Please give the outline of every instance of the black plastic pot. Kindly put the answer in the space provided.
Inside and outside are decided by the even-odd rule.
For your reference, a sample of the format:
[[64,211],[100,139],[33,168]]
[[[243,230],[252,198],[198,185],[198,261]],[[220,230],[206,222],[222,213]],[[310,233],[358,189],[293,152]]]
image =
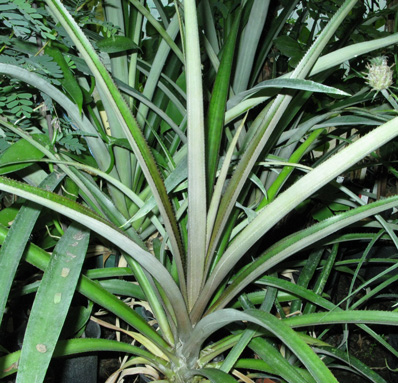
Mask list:
[[[97,383],[98,379],[98,355],[83,355],[81,356],[77,356],[66,359],[61,359],[56,362],[54,374],[57,376],[56,383]],[[89,321],[84,332],[83,337],[90,338],[99,338],[101,333],[100,326],[96,323],[92,321]]]

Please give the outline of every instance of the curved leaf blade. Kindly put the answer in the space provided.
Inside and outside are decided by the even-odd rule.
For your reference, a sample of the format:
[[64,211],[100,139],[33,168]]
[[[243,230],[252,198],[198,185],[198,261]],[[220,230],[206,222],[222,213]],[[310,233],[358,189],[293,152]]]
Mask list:
[[185,297],[186,287],[185,275],[183,267],[183,249],[178,226],[172,205],[170,201],[160,173],[151,151],[139,126],[129,107],[119,91],[113,80],[98,56],[93,47],[78,25],[62,3],[58,0],[46,0],[47,4],[61,24],[65,29],[85,60],[95,78],[100,91],[104,96],[103,101],[108,104],[133,150],[142,169],[148,183],[158,203],[159,210],[170,237],[172,251],[175,258],[178,270],[181,288]]
[[252,309],[242,312],[232,309],[225,309],[210,314],[205,317],[196,325],[191,334],[191,338],[186,347],[183,351],[188,359],[194,355],[200,346],[211,334],[230,323],[237,321],[246,321],[256,324],[269,331],[273,334],[291,350],[305,366],[318,383],[328,382],[333,383],[339,383],[322,361],[297,333],[289,327],[285,325],[285,321],[281,321],[271,314],[258,310]]
[[[0,174],[5,174],[17,171],[23,169],[32,165],[33,161],[37,161],[43,158],[44,154],[39,150],[24,139],[20,139],[9,147],[4,151],[0,158]],[[21,162],[17,164],[8,164],[15,162]]]
[[369,310],[344,310],[340,311],[329,311],[325,313],[313,313],[300,316],[286,318],[283,322],[287,324],[292,328],[300,328],[310,326],[329,324],[368,324],[387,325],[398,326],[398,312],[379,311]]
[[291,89],[302,90],[321,93],[332,94],[344,96],[350,96],[350,94],[346,92],[336,88],[329,86],[310,80],[294,78],[278,78],[276,79],[268,80],[260,83],[254,87],[246,91],[240,93],[236,95],[228,101],[228,109],[232,108],[248,98],[255,95],[264,89]]
[[165,267],[151,254],[139,246],[121,231],[110,223],[87,208],[72,201],[64,197],[12,180],[0,176],[0,189],[5,191],[34,201],[60,213],[76,221],[105,237],[134,259],[156,279],[162,287],[167,295],[173,307],[177,321],[182,331],[189,331],[190,327],[190,322],[184,300],[178,287]]
[[270,268],[279,263],[300,250],[311,245],[333,233],[358,221],[363,218],[373,215],[398,205],[398,195],[388,199],[382,200],[356,208],[325,220],[299,232],[290,235],[274,245],[252,263],[242,272],[238,275],[215,304],[210,308],[213,310],[225,306],[244,286],[253,281],[264,273]]
[[345,351],[332,347],[323,347],[317,351],[318,353],[330,356],[343,361],[347,363],[351,367],[366,378],[375,383],[387,383],[385,379],[384,379],[378,374],[369,367],[354,356],[349,354]]
[[[82,274],[77,287],[77,291],[93,302],[113,313],[158,345],[166,353],[169,346],[161,336],[137,313],[121,300],[114,295],[110,293],[97,283],[88,278]],[[47,268],[50,258],[49,254],[34,244],[30,243],[27,247],[25,254],[25,260],[29,263],[43,271]],[[0,243],[3,242],[8,232],[8,229],[0,225]]]
[[[227,187],[220,205],[219,210],[209,246],[208,252],[212,254],[216,248],[229,219],[236,202],[248,177],[260,154],[274,131],[292,99],[291,95],[278,94],[266,112],[264,118],[259,116],[260,121],[256,132],[245,150]],[[290,77],[296,79],[304,79],[309,73],[311,69],[329,40],[333,35],[343,20],[354,6],[357,0],[346,0],[326,26],[300,62]],[[198,313],[203,307],[200,302],[197,307]],[[195,313],[192,316],[195,320],[199,315]]]
[[[105,351],[126,353],[142,357],[156,365],[162,366],[165,362],[139,347],[115,340],[101,339],[77,338],[78,339],[63,340],[59,341],[56,346],[53,355],[55,357],[69,356],[72,355],[89,352],[107,352]],[[10,375],[18,371],[18,361],[22,351],[17,351],[0,357],[0,364],[1,368],[0,373],[0,379]]]
[[[41,206],[28,201],[22,206],[13,222],[9,231],[0,249],[0,269],[2,272],[2,278],[0,278],[0,323],[1,323],[10,289],[19,263],[37,219],[41,211]],[[63,178],[61,174],[54,172],[39,185],[47,190],[54,190],[55,188]]]
[[44,380],[49,364],[68,312],[82,268],[89,242],[89,231],[77,224],[72,224],[58,242],[54,250],[48,266],[44,274],[35,298],[24,337],[16,383],[30,381],[40,382]]
[[104,52],[109,53],[118,53],[127,51],[131,50],[135,50],[139,49],[138,45],[131,39],[125,36],[114,36],[112,37],[106,38],[99,40],[96,44],[99,49]]
[[236,380],[233,378],[228,374],[220,370],[212,368],[202,368],[204,369],[196,370],[192,370],[191,376],[193,376],[200,375],[205,377],[214,383],[236,383]]
[[[309,379],[305,379],[310,375],[306,370],[298,368],[290,364],[288,360],[281,354],[279,350],[274,347],[268,340],[259,337],[251,340],[249,347],[268,365],[272,366],[273,371],[271,370],[272,374],[279,375],[289,383],[308,383]],[[237,363],[239,365],[239,359]]]
[[79,108],[79,112],[82,113],[83,103],[83,93],[78,83],[76,78],[70,69],[63,55],[60,50],[49,46],[45,47],[45,53],[51,56],[61,69],[63,73],[63,79],[59,80],[66,91]]
[[208,289],[213,291],[228,273],[231,268],[244,253],[279,220],[296,206],[324,185],[333,180],[345,170],[357,163],[357,161],[397,136],[398,132],[396,126],[398,118],[394,118],[359,139],[335,155],[324,162],[301,178],[294,184],[281,194],[272,202],[260,211],[258,215],[241,232],[234,240],[224,254],[222,260],[216,267],[210,276],[202,293],[203,303]]

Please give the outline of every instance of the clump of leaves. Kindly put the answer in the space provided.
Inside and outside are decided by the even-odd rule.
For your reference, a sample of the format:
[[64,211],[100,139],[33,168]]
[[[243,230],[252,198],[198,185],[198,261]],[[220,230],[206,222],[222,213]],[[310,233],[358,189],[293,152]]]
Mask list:
[[[325,293],[337,267],[337,254],[345,229],[356,224],[362,231],[364,218],[377,217],[358,236],[376,241],[382,235],[398,244],[393,225],[378,214],[398,204],[397,195],[364,206],[357,195],[333,180],[398,135],[393,114],[368,112],[363,94],[351,95],[334,86],[341,83],[324,84],[336,67],[358,55],[398,42],[398,36],[346,47],[346,39],[336,39],[337,32],[351,28],[350,16],[360,23],[364,22],[362,7],[355,0],[316,2],[315,22],[323,27],[308,33],[304,6],[309,2],[272,2],[257,0],[216,2],[185,0],[166,10],[161,1],[155,1],[156,18],[140,0],[110,4],[104,19],[120,28],[116,46],[97,52],[106,31],[93,28],[85,33],[80,26],[91,19],[76,22],[61,0],[45,0],[56,20],[60,46],[53,43],[54,57],[71,57],[77,68],[59,63],[63,74],[60,87],[47,77],[14,65],[0,63],[0,70],[50,95],[56,104],[40,122],[60,114],[61,133],[48,127],[34,136],[1,119],[0,125],[21,137],[0,156],[3,170],[12,173],[12,178],[0,177],[0,189],[33,202],[15,209],[10,231],[0,225],[0,268],[6,276],[0,279],[0,317],[4,312],[18,266],[23,259],[44,271],[30,315],[21,352],[7,354],[1,361],[8,373],[18,371],[18,379],[43,381],[52,356],[85,351],[107,350],[125,352],[130,358],[112,377],[137,372],[142,364],[151,366],[154,379],[177,383],[211,381],[215,383],[234,382],[233,374],[243,380],[254,379],[258,371],[270,377],[291,383],[338,382],[331,371],[338,362],[376,383],[383,381],[375,372],[324,342],[324,332],[315,328],[354,323],[388,349],[386,341],[367,326],[374,324],[397,325],[398,313],[342,308]],[[111,325],[134,339],[140,346],[104,339],[59,339],[75,290],[124,321],[121,328]],[[123,257],[118,268],[92,268],[86,258],[89,243],[94,246],[110,242]],[[291,72],[287,74],[289,51],[279,53],[274,41],[279,37],[299,40],[300,52]],[[52,242],[24,248],[36,224],[58,229]],[[323,199],[330,213],[309,224],[298,211],[313,206],[316,199]],[[300,3],[300,20],[282,28]],[[271,68],[266,81],[256,84],[264,63]],[[45,216],[35,224],[43,206],[63,217]],[[77,319],[86,324],[92,307],[88,304]],[[315,159],[312,150],[326,141],[325,152]],[[326,198],[322,193],[328,184],[335,191]],[[301,272],[296,284],[291,276],[292,268]],[[152,52],[133,48],[142,44],[152,48]],[[370,125],[374,129],[364,136],[361,129]],[[143,42],[146,30],[155,35]],[[135,307],[142,304],[151,314]],[[125,21],[134,19],[134,29]]]

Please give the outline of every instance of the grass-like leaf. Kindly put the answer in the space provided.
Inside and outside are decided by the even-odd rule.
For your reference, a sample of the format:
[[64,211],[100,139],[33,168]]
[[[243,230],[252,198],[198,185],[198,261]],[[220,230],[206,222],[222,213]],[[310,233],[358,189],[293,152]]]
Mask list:
[[108,222],[88,209],[66,198],[30,186],[25,184],[2,177],[0,181],[0,189],[34,201],[67,216],[73,220],[75,220],[107,238],[133,258],[152,275],[156,278],[167,294],[174,309],[176,315],[176,319],[183,332],[190,328],[190,321],[188,317],[184,301],[180,291],[165,267],[155,258],[151,254],[140,247],[136,244],[118,229]]
[[150,149],[146,142],[142,132],[130,110],[105,67],[102,63],[94,49],[75,21],[60,1],[56,0],[48,0],[47,4],[68,33],[83,56],[90,69],[96,78],[98,86],[104,95],[116,117],[137,158],[156,199],[166,227],[168,230],[172,249],[177,263],[182,290],[184,295],[185,289],[185,277],[182,263],[183,261],[183,252],[178,228],[173,209],[167,194],[163,181],[153,157]]
[[[227,223],[230,218],[230,214],[245,183],[258,157],[262,152],[283,114],[287,108],[293,96],[279,94],[275,99],[267,110],[265,116],[258,117],[261,122],[254,136],[247,147],[238,164],[234,174],[229,183],[221,202],[219,211],[214,228],[208,250],[211,255],[214,252]],[[354,6],[356,2],[355,0],[347,0],[322,31],[317,39],[306,54],[290,77],[293,79],[302,79],[306,77],[319,56],[321,52],[340,24]],[[236,243],[241,243],[246,241],[239,241]]]
[[192,0],[187,0],[184,7],[185,21],[186,47],[187,112],[188,134],[188,236],[189,234],[187,266],[188,300],[191,309],[199,296],[204,274],[204,264],[206,253],[206,195],[205,156],[205,137],[204,114],[202,75],[199,40],[199,33],[196,12],[196,2]]
[[[68,356],[82,353],[93,352],[104,352],[108,351],[117,353],[120,352],[140,356],[145,359],[150,363],[156,366],[161,366],[165,363],[159,358],[154,357],[151,353],[139,347],[115,340],[82,338],[77,338],[79,339],[61,340],[57,343],[54,351],[53,356],[58,357]],[[21,355],[21,351],[17,351],[0,357],[0,379],[1,379],[18,371],[18,361]],[[167,371],[166,367],[163,371]]]
[[269,249],[239,274],[225,291],[216,304],[212,308],[213,311],[220,303],[222,308],[238,291],[249,283],[249,280],[253,281],[267,270],[303,248],[312,245],[317,241],[349,225],[354,223],[363,218],[368,216],[373,215],[397,205],[398,203],[398,197],[395,196],[388,199],[378,201],[368,205],[359,207],[328,219],[320,222],[310,227],[292,235],[277,243]]
[[184,353],[188,359],[194,354],[203,341],[213,333],[227,324],[236,321],[240,321],[244,320],[256,324],[269,331],[282,341],[302,362],[317,382],[337,382],[336,378],[332,375],[330,371],[306,343],[302,340],[298,334],[282,324],[284,323],[271,314],[257,310],[252,309],[242,312],[231,309],[224,309],[207,316],[200,321],[192,332],[192,340],[188,345]]
[[236,380],[229,375],[222,371],[217,369],[207,368],[202,368],[204,369],[197,370],[193,370],[191,376],[199,375],[205,377],[214,383],[236,383]]
[[[72,224],[61,238],[54,249],[50,262],[43,276],[32,307],[24,338],[19,365],[19,370],[16,382],[24,382],[28,380],[43,381],[49,364],[69,309],[82,268],[89,242],[89,231],[76,224]],[[57,322],[57,326],[52,325]]]
[[[216,267],[213,273],[208,280],[202,295],[203,301],[199,303],[197,309],[200,309],[200,304],[204,304],[204,298],[207,293],[207,289],[214,291],[216,287],[224,278],[228,273],[231,268],[243,254],[283,216],[292,209],[322,186],[336,178],[342,172],[347,169],[369,153],[390,140],[398,134],[395,125],[398,119],[393,119],[359,139],[336,155],[323,163],[300,179],[271,203],[261,210],[254,220],[243,230],[223,255],[223,260]],[[300,195],[304,195],[302,199]]]
[[[113,313],[137,330],[146,336],[159,346],[166,353],[169,346],[159,334],[155,330],[151,328],[143,318],[123,302],[114,295],[108,292],[97,283],[82,275],[77,286],[77,291],[84,295],[91,301],[100,305],[109,311]],[[29,244],[26,249],[25,256],[26,261],[38,268],[44,271],[48,266],[50,259],[50,255],[40,248],[33,244]],[[7,228],[0,226],[0,242],[3,242],[8,232]]]
[[[2,278],[0,278],[0,288],[2,292],[0,295],[0,323],[1,323],[10,289],[18,266],[28,241],[37,219],[42,209],[41,206],[31,202],[26,202],[19,211],[11,226],[10,230],[0,249],[0,270],[2,270]],[[54,172],[45,179],[39,186],[48,190],[54,190],[59,183],[63,179],[63,175],[56,172]]]

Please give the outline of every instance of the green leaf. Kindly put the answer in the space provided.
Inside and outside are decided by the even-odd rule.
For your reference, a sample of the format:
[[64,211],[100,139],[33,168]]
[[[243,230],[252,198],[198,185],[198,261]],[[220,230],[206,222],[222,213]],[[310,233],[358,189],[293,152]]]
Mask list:
[[34,381],[39,382],[43,381],[69,308],[80,274],[89,242],[89,232],[77,224],[72,224],[58,242],[54,250],[48,266],[43,276],[32,308],[24,337],[16,382]]
[[292,328],[300,328],[310,326],[329,324],[347,324],[352,323],[386,325],[398,326],[398,312],[358,310],[347,310],[345,311],[331,311],[323,313],[314,313],[293,317],[286,318],[284,322]]
[[81,336],[86,326],[90,319],[91,313],[92,315],[93,302],[89,302],[88,306],[75,306],[71,305],[66,318],[65,321],[68,325],[63,327],[60,335],[60,339],[67,339]]
[[[148,99],[155,101],[154,96],[158,89],[158,86],[161,76],[165,71],[167,67],[165,64],[170,60],[171,49],[166,40],[162,40],[156,50],[156,54],[153,60],[149,74],[148,74],[142,94]],[[138,122],[142,127],[146,127],[146,132],[148,132],[152,124],[147,119],[149,108],[143,102],[139,106],[137,113],[137,118]],[[172,19],[166,31],[170,38],[175,39],[179,31],[179,20],[176,13]]]
[[202,368],[204,369],[196,370],[192,370],[191,376],[201,375],[205,377],[214,383],[236,383],[237,381],[228,374],[220,370],[212,368]]
[[398,42],[398,33],[394,33],[386,37],[372,40],[350,45],[324,55],[321,57],[319,59],[314,66],[311,71],[310,76],[314,76],[314,75],[326,70],[334,67],[338,65],[351,59],[370,52],[381,49],[387,46],[397,44]]
[[[256,121],[251,125],[258,124],[258,129],[247,147],[240,160],[222,198],[209,245],[207,250],[210,255],[215,252],[225,228],[231,218],[231,214],[237,200],[259,156],[280,122],[290,103],[292,96],[288,95],[278,94],[274,101],[259,114]],[[234,247],[239,247],[246,243],[250,242],[250,246],[245,247],[243,255],[261,236],[254,238],[253,231],[260,229],[259,221],[262,213],[268,208],[264,208],[257,216],[240,234],[240,239],[236,238],[224,254],[215,269],[208,279],[196,306],[192,311],[192,318],[195,320],[200,317],[209,298],[231,269],[232,264],[236,263],[230,255]],[[346,0],[335,15],[322,31],[315,42],[308,51],[294,72],[291,74],[291,78],[304,79],[308,74],[322,51],[341,23],[355,5],[356,0]],[[291,203],[299,202],[297,196],[297,188],[290,187],[287,191],[295,195],[283,203],[285,208]],[[278,205],[278,213],[275,213],[276,222],[282,218],[279,214],[282,210]],[[302,187],[301,192],[310,191],[309,183]],[[267,214],[267,222],[272,221],[274,214]],[[332,176],[333,171],[322,174]],[[319,185],[319,178],[314,184]],[[355,158],[355,163],[358,159],[358,154]],[[306,177],[305,175],[296,185]],[[213,291],[208,294],[207,289]],[[261,235],[265,234],[264,230]]]
[[70,68],[63,55],[60,50],[47,46],[45,49],[46,54],[50,55],[59,66],[61,68],[63,75],[63,79],[60,79],[61,84],[74,102],[78,106],[80,114],[82,112],[83,102],[83,94],[74,74],[72,73]]
[[105,289],[113,294],[117,295],[121,295],[135,298],[141,300],[145,300],[146,298],[142,290],[139,286],[128,281],[115,279],[100,281],[101,286],[105,288]]
[[249,97],[254,96],[262,90],[275,88],[276,89],[291,89],[304,90],[308,91],[321,93],[332,94],[343,96],[350,96],[350,94],[337,88],[321,84],[311,80],[290,78],[279,78],[265,81],[260,83],[251,89],[240,93],[236,95],[228,101],[228,109],[230,109]]
[[140,13],[145,16],[148,21],[157,31],[162,37],[169,45],[178,58],[184,63],[184,57],[181,51],[174,41],[167,33],[158,21],[152,15],[148,9],[138,0],[130,0],[131,3],[137,8]]
[[[259,337],[251,340],[249,346],[266,364],[272,367],[271,373],[278,375],[290,383],[297,383],[301,382],[306,383],[309,381],[306,378],[306,371],[302,369],[299,369],[290,364],[288,360],[282,355],[280,351],[271,344],[271,342],[266,339]],[[239,365],[239,359],[238,362]]]
[[[245,286],[263,274],[273,266],[306,247],[315,243],[340,229],[371,215],[377,214],[386,209],[396,206],[398,203],[398,197],[395,196],[363,206],[358,207],[352,210],[345,212],[313,225],[308,228],[286,237],[265,251],[262,255],[241,271],[231,284],[227,288],[219,299],[212,308],[212,310],[219,306],[223,307],[234,296]],[[250,223],[246,228],[252,225]]]
[[[79,108],[63,93],[56,88],[43,78],[34,73],[17,66],[0,63],[0,73],[14,77],[36,88],[50,96],[55,101],[66,111],[73,122],[82,132],[86,132],[90,134],[98,135],[97,131],[86,116],[80,113]],[[102,170],[108,169],[110,160],[106,146],[103,141],[96,138],[88,136],[86,139],[97,163]],[[5,121],[1,121],[1,124],[12,130],[13,126]],[[62,170],[69,175],[67,169]],[[48,154],[46,153],[49,158],[53,158]],[[43,138],[44,134],[40,137]]]
[[333,212],[344,211],[351,209],[346,205],[345,205],[338,203],[330,203],[329,205],[321,207],[312,213],[312,216],[315,220],[320,221],[331,217],[335,214]]
[[[252,309],[242,312],[232,309],[224,309],[210,314],[201,319],[191,333],[191,338],[182,351],[183,355],[189,360],[197,351],[203,342],[212,334],[228,324],[237,321],[247,321],[260,326],[273,334],[289,348],[305,366],[306,368],[315,379],[318,382],[338,383],[336,379],[322,361],[297,333],[287,326],[284,326],[285,322],[278,319],[273,315],[259,310]],[[398,317],[398,312],[395,316]]]
[[16,202],[11,206],[7,208],[4,208],[0,210],[0,224],[4,226],[10,226],[12,222],[15,218],[22,204],[23,203],[17,202]]
[[366,378],[374,383],[387,383],[385,379],[384,379],[378,374],[366,365],[352,355],[347,353],[347,352],[336,348],[330,347],[323,347],[316,351],[320,354],[324,354],[345,362],[352,368],[362,375]]
[[280,50],[282,54],[290,58],[295,60],[300,59],[303,57],[304,53],[298,41],[289,36],[280,36],[274,40],[276,47]]
[[138,50],[139,48],[137,44],[135,44],[133,40],[125,36],[112,36],[114,37],[104,38],[96,42],[97,47],[102,51],[110,54],[124,52],[133,50],[134,51]]
[[187,280],[188,302],[189,309],[193,307],[200,293],[204,275],[204,265],[206,253],[206,221],[207,206],[206,199],[205,150],[205,136],[203,90],[199,34],[196,5],[196,0],[185,0],[184,8],[186,39],[186,70],[187,92],[188,156],[188,232]]
[[[116,341],[117,340],[99,339],[79,338],[77,339],[63,340],[58,342],[53,354],[54,357],[68,356],[82,353],[93,352],[108,351],[118,353],[125,353],[140,356],[150,361],[153,361],[161,366],[164,362],[147,351],[139,347],[131,345],[127,343]],[[22,351],[18,351],[6,355],[0,358],[0,365],[2,368],[0,371],[0,379],[17,372],[18,362]]]
[[206,165],[207,187],[207,194],[209,200],[213,193],[213,189],[218,162],[224,124],[226,102],[229,90],[234,55],[235,51],[236,41],[240,24],[241,14],[240,10],[234,21],[231,32],[225,45],[214,85],[209,107],[207,118],[206,133]]
[[[128,237],[119,229],[112,224],[89,209],[57,194],[51,193],[4,177],[0,177],[0,189],[5,191],[34,201],[60,213],[84,225],[99,234],[105,237],[134,259],[149,273],[154,276],[166,293],[175,312],[176,322],[184,330],[188,330],[190,323],[184,300],[178,287],[165,267],[147,251],[144,250]],[[157,336],[157,341],[163,343],[162,337]]]
[[[112,294],[108,292],[97,283],[82,275],[77,287],[77,291],[86,297],[90,300],[116,315],[158,345],[163,350],[167,350],[168,345],[158,333],[153,328],[148,325],[146,321],[129,306]],[[27,247],[25,255],[27,262],[44,271],[48,266],[50,259],[50,255],[46,252],[34,244],[30,243]],[[0,226],[0,243],[3,242],[8,232],[7,228]]]
[[[28,241],[37,219],[42,209],[40,205],[35,204],[31,202],[26,202],[20,209],[13,222],[6,238],[0,250],[0,268],[3,276],[0,280],[0,323],[1,323],[10,289],[15,276],[16,271]],[[47,190],[54,190],[55,188],[63,178],[61,174],[54,172],[39,185]]]
[[[24,139],[20,139],[4,151],[0,158],[0,174],[5,174],[17,171],[31,166],[34,162],[39,160],[43,158],[44,154],[30,143]],[[18,164],[6,165],[13,162],[23,162]],[[27,163],[23,163],[24,160]]]
[[246,89],[250,79],[254,62],[255,54],[262,42],[261,35],[267,18],[269,6],[271,2],[270,0],[255,0],[251,2],[252,5],[249,18],[241,34],[239,44],[237,61],[233,84],[233,90],[238,93]]
[[[186,296],[186,291],[185,274],[183,265],[184,259],[184,248],[183,250],[178,226],[173,208],[164,185],[162,177],[141,129],[131,112],[129,107],[113,81],[109,73],[103,64],[89,41],[73,18],[64,6],[59,0],[46,0],[47,4],[75,44],[95,77],[100,91],[103,95],[103,102],[106,100],[110,108],[114,113],[123,132],[133,149],[134,153],[150,187],[158,203],[159,210],[169,235],[172,250],[178,269],[180,286],[184,296]],[[189,331],[188,327],[183,331]],[[186,314],[183,318],[187,319]]]

